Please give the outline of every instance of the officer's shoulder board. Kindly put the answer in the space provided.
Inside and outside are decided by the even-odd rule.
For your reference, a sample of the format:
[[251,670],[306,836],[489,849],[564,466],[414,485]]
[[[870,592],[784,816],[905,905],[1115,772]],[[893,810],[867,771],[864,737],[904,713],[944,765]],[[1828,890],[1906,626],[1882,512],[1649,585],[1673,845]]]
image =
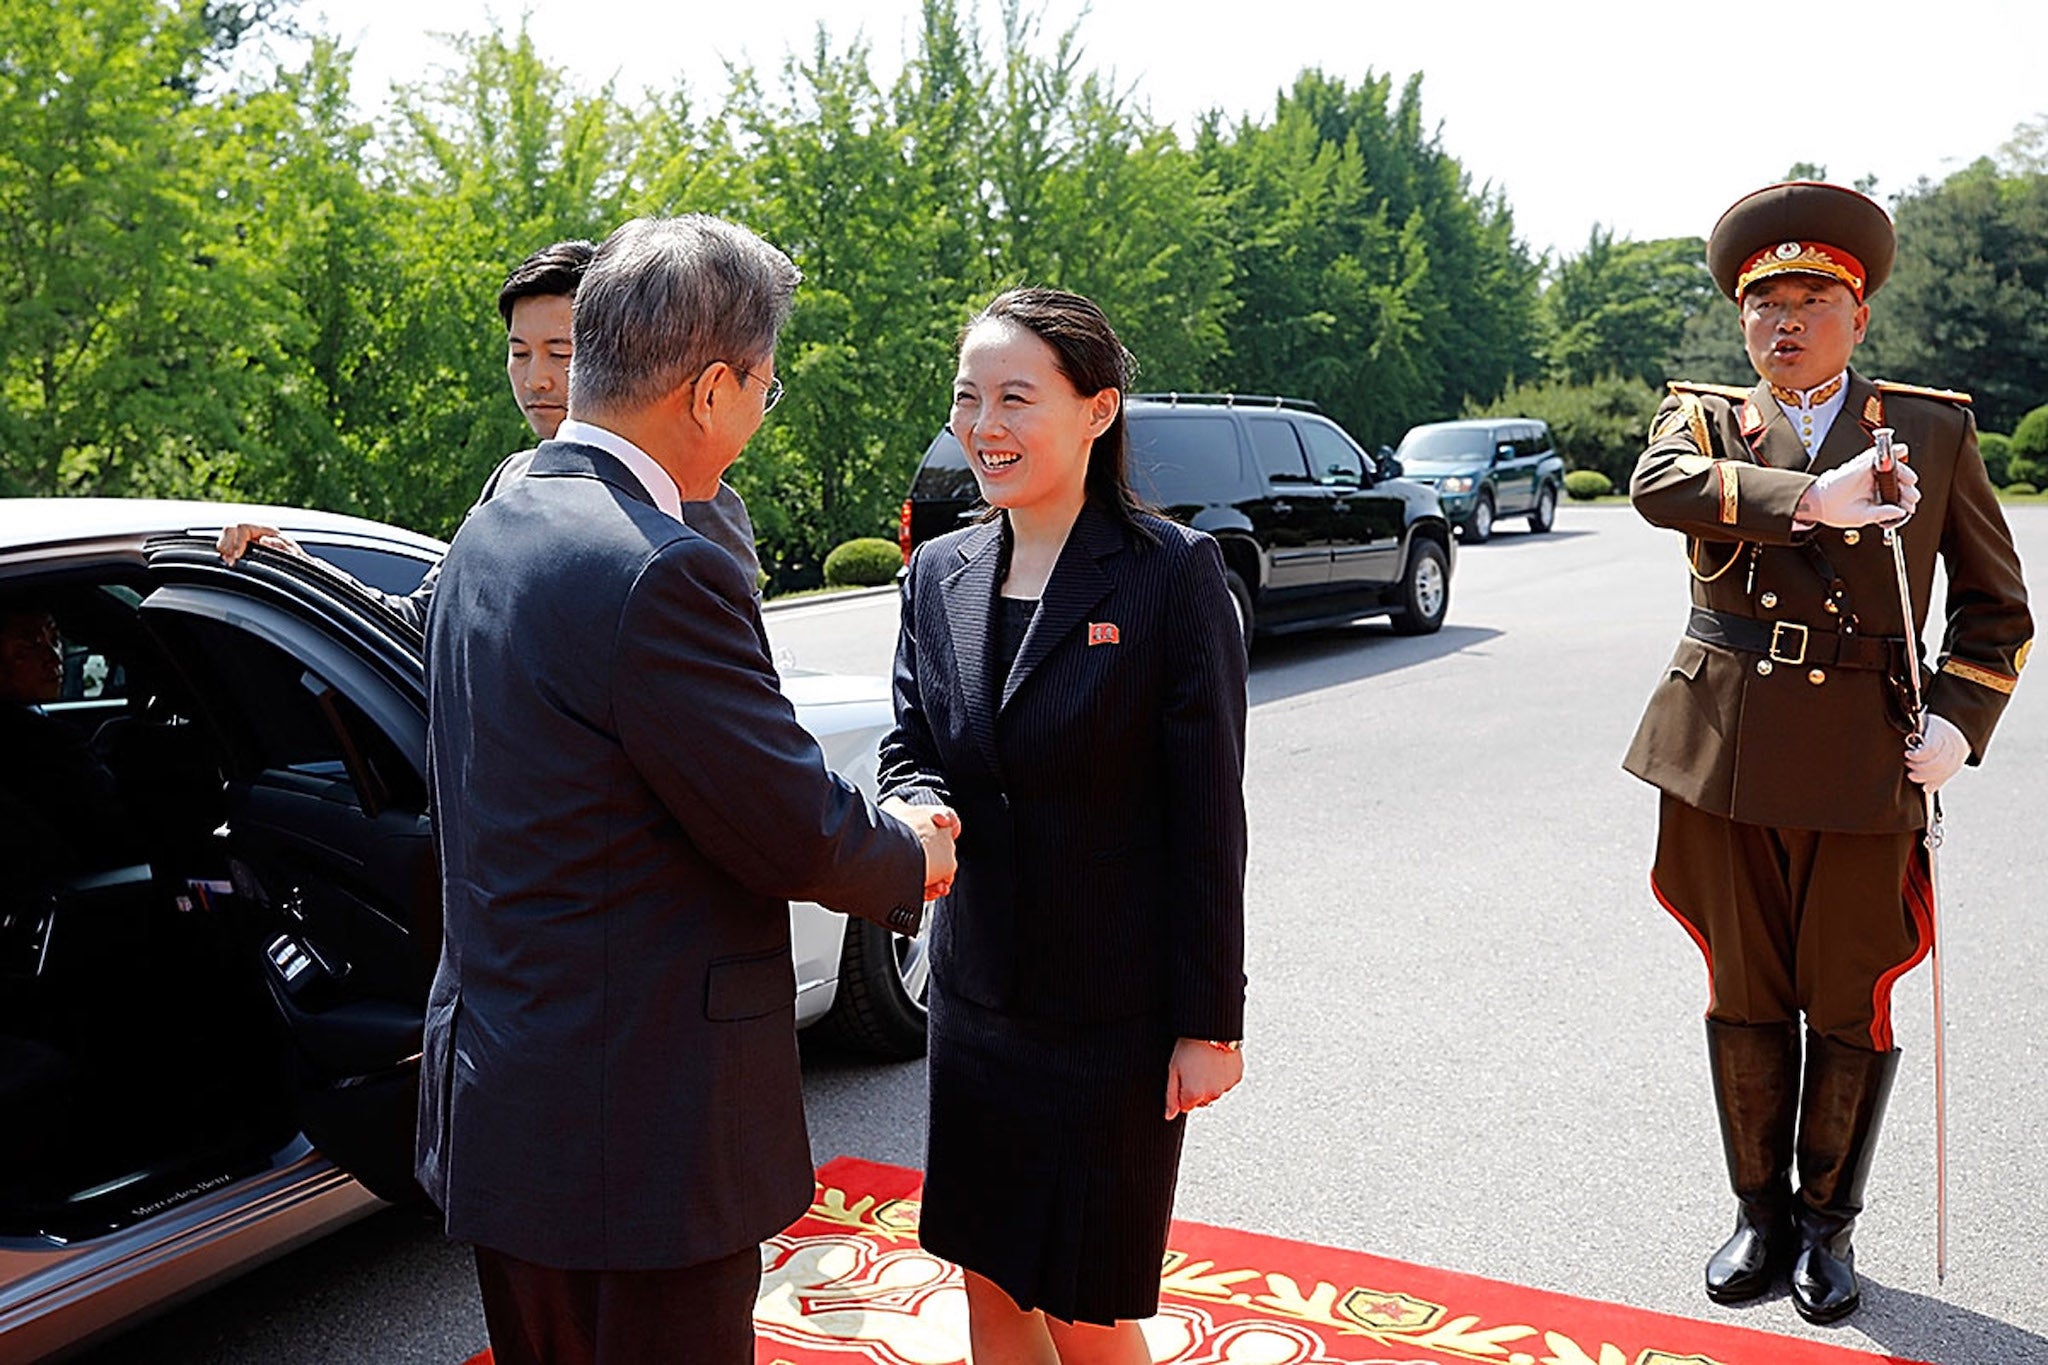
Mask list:
[[1737,404],[1749,396],[1751,389],[1737,386],[1678,380],[1667,381],[1667,388],[1671,393],[1681,395],[1689,394],[1717,396]]
[[1906,384],[1883,380],[1874,380],[1873,385],[1882,395],[1916,397],[1946,402],[1961,406],[1969,406],[1972,402],[1972,396],[1965,392]]
[[1668,381],[1667,388],[1677,403],[1656,422],[1651,433],[1652,444],[1662,441],[1682,430],[1688,430],[1697,451],[1710,456],[1713,450],[1706,411],[1701,401],[1701,395],[1712,395],[1738,404],[1747,397],[1749,391],[1731,386],[1680,381]]

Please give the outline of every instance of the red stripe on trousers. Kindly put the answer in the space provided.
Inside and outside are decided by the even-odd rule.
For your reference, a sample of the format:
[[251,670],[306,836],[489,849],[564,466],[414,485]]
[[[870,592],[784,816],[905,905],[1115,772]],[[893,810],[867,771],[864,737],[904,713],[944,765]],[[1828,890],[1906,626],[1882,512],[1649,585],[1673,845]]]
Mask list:
[[1665,896],[1658,885],[1654,869],[1650,877],[1651,889],[1659,904],[1683,927],[1702,953],[1708,971],[1709,997],[1708,1014],[1712,1011],[1714,998],[1713,983],[1713,958],[1711,949],[1706,939],[1691,922],[1677,910]]
[[1873,1048],[1880,1052],[1891,1051],[1893,1044],[1891,995],[1897,980],[1926,958],[1933,948],[1936,929],[1933,889],[1924,851],[1915,849],[1902,882],[1902,894],[1916,927],[1917,947],[1910,957],[1878,978],[1873,990],[1873,1020],[1870,1033]]

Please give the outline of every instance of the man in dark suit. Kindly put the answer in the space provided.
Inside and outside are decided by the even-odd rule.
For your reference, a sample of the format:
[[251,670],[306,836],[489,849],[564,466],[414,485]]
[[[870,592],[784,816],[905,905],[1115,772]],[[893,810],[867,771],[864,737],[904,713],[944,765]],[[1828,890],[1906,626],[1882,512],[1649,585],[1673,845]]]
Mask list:
[[500,1364],[653,1360],[750,1361],[760,1242],[807,1208],[813,1187],[795,1043],[787,898],[803,897],[915,933],[925,894],[952,876],[950,811],[883,814],[833,774],[781,695],[752,589],[734,558],[680,520],[682,502],[709,499],[779,391],[772,351],[799,276],[786,256],[740,227],[694,216],[627,223],[598,250],[578,295],[569,419],[518,478],[471,514],[445,558],[428,625],[430,750],[446,927],[424,1038],[418,1175],[456,1237],[474,1243],[493,1348]]

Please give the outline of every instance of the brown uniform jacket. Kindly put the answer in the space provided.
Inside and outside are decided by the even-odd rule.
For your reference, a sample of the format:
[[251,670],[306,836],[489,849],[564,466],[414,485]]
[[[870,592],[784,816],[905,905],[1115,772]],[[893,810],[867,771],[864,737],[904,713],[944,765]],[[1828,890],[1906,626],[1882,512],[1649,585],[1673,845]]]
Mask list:
[[1647,707],[1624,763],[1626,770],[1699,809],[1749,824],[1878,834],[1918,828],[1924,822],[1924,799],[1903,768],[1903,735],[1888,717],[1900,714],[1884,671],[1831,666],[1842,623],[1861,636],[1904,637],[1892,556],[1877,528],[1793,530],[1793,508],[1816,475],[1860,455],[1877,426],[1892,426],[1919,478],[1919,510],[1903,531],[1917,636],[1926,619],[1937,554],[1946,569],[1945,629],[1926,692],[1929,708],[1959,727],[1979,762],[2021,670],[2032,631],[2019,562],[1980,455],[1967,399],[1870,381],[1850,370],[1846,403],[1808,467],[1806,450],[1766,384],[1751,390],[1673,384],[1630,483],[1633,505],[1648,521],[1686,533],[1694,607],[1784,624],[1773,656],[1682,638]]

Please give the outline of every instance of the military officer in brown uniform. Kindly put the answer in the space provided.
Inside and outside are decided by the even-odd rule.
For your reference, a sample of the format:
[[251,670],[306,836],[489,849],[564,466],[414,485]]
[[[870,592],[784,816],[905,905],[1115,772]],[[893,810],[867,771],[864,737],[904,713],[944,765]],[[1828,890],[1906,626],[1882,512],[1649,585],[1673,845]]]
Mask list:
[[[1794,1305],[1809,1321],[1836,1321],[1859,1302],[1850,1238],[1896,1064],[1891,989],[1933,946],[1923,796],[1983,755],[2024,662],[2032,629],[2018,559],[1980,456],[1966,395],[1868,380],[1848,366],[1895,250],[1891,223],[1878,204],[1839,186],[1794,182],[1751,193],[1724,213],[1707,246],[1709,270],[1738,308],[1747,351],[1761,381],[1751,390],[1674,382],[1631,481],[1632,503],[1649,522],[1685,533],[1693,603],[1685,635],[1655,689],[1624,766],[1662,791],[1653,888],[1707,957],[1709,1060],[1738,1216],[1735,1232],[1706,1265],[1707,1294],[1725,1303],[1766,1293],[1789,1268]],[[1945,635],[1931,660],[1916,657],[1938,556],[1946,567]],[[1878,497],[1872,432],[1892,427],[1902,454],[1895,505]],[[1911,512],[1904,536],[1915,621],[1903,623],[1892,557],[1881,527]],[[1908,668],[1927,669],[1925,735],[1913,741]]]

